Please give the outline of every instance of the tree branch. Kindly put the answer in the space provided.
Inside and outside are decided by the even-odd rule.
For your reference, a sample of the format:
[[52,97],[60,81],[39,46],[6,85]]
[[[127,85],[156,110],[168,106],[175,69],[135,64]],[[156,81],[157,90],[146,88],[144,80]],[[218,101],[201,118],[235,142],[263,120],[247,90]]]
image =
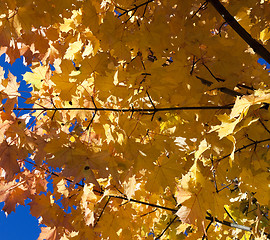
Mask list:
[[234,30],[253,50],[256,53],[261,57],[267,62],[270,64],[270,53],[266,48],[253,38],[251,36],[236,20],[227,10],[220,2],[219,0],[208,0],[212,5],[225,20]]
[[[175,214],[177,211],[177,209],[167,207],[159,205],[141,201],[134,199],[129,199],[125,196],[121,196],[109,195],[109,198],[104,207],[100,216],[101,218],[102,212],[103,214],[105,208],[109,202],[109,199],[114,198],[125,200],[128,202],[132,202],[141,204],[156,208],[161,209],[168,211],[170,211]],[[221,221],[216,218],[213,218],[210,213],[207,212],[208,216],[206,216],[206,219],[211,221],[215,221],[221,224],[231,227],[240,229],[246,231],[251,231],[251,228],[234,223],[233,223],[226,221]],[[54,176],[60,177],[60,175],[53,172],[54,171],[47,170],[47,169],[25,159],[23,160],[41,169]],[[74,181],[65,177],[64,178],[65,180],[74,184],[80,187],[84,187],[84,185],[79,183],[74,183]],[[162,236],[164,233],[172,223],[176,220],[177,216],[175,216],[175,217],[168,225],[163,231],[160,236]],[[95,192],[99,194],[103,194],[105,192],[94,189],[93,188],[93,192]],[[263,140],[259,142],[262,142],[267,140]],[[266,139],[269,141],[270,139]]]
[[154,108],[124,108],[120,109],[112,108],[98,108],[94,107],[90,108],[66,107],[58,108],[49,108],[45,107],[37,108],[15,108],[12,110],[29,111],[70,111],[74,110],[87,111],[95,111],[93,112],[101,111],[122,112],[131,112],[147,113],[151,112],[151,114],[154,112],[168,111],[187,110],[216,110],[227,109],[231,109],[233,108],[233,104],[227,104],[229,105],[215,106],[217,105],[209,106],[193,106],[187,107],[189,106],[183,107],[178,107]]
[[[107,197],[114,198],[115,198],[137,203],[153,207],[165,210],[170,211],[174,213],[178,212],[177,211],[177,209],[170,208],[159,205],[146,202],[141,201],[134,199],[128,199],[128,198],[124,196],[120,196],[110,195]],[[29,163],[36,167],[41,169],[45,171],[53,176],[60,177],[60,175],[55,173],[54,172],[47,169],[41,166],[39,166],[36,164],[25,159],[24,160],[24,161]],[[63,179],[80,187],[84,187],[84,185],[79,183],[74,183],[74,181],[68,178],[64,177],[63,178]],[[95,192],[99,194],[103,194],[104,192],[99,190],[93,189],[93,192]]]

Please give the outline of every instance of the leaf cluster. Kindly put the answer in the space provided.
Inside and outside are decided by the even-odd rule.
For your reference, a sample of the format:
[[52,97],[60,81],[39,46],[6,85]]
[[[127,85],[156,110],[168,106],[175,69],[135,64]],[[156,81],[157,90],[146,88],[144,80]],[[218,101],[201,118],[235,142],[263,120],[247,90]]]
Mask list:
[[[8,214],[26,199],[30,199],[31,214],[41,219],[40,223],[44,224],[39,239],[231,239],[265,239],[270,235],[269,218],[270,190],[269,168],[270,117],[268,108],[270,103],[269,74],[258,62],[259,55],[269,62],[269,32],[270,16],[267,1],[241,1],[229,0],[221,2],[217,0],[201,1],[116,0],[112,1],[86,0],[46,1],[16,0],[0,2],[0,37],[1,53],[5,53],[10,63],[22,55],[25,63],[31,66],[31,72],[24,73],[23,78],[32,87],[31,96],[25,101],[33,107],[25,108],[18,105],[18,99],[22,98],[16,77],[9,73],[6,79],[4,69],[0,69],[0,92],[1,100],[0,123],[0,200],[5,202],[4,211]],[[48,177],[53,178],[53,190],[47,190]],[[14,110],[31,111],[17,118]],[[26,168],[30,163],[35,169],[30,171]],[[30,116],[35,118],[34,122],[29,122]]]

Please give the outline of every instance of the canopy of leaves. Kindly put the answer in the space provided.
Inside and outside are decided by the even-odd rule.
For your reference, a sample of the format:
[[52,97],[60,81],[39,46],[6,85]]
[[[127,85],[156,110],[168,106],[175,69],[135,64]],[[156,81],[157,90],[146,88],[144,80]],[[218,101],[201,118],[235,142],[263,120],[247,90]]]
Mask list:
[[[22,77],[32,88],[31,96],[26,102],[32,105],[31,114],[36,119],[29,123],[29,115],[16,116],[13,110],[28,110],[17,105],[21,95],[15,77],[9,73],[7,79],[1,67],[0,72],[1,111],[0,116],[0,200],[5,202],[4,211],[8,214],[26,199],[30,199],[31,212],[44,226],[39,239],[243,239],[265,239],[270,236],[269,216],[270,194],[270,150],[270,116],[268,107],[270,103],[269,72],[257,62],[260,57],[270,64],[270,16],[269,1],[259,0],[190,1],[168,0],[38,0],[1,0],[0,5],[0,50],[12,64],[21,55],[32,70]],[[47,189],[48,175],[53,179],[53,192]],[[25,167],[26,163],[33,164],[34,170],[30,171]],[[57,173],[52,169],[61,169]]]

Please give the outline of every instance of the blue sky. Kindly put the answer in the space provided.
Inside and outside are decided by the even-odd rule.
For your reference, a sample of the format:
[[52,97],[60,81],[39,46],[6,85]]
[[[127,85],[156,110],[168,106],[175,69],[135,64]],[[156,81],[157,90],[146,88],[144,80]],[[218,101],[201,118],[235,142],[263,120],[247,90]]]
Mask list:
[[[16,213],[12,212],[11,214],[6,217],[4,212],[1,210],[0,213],[0,224],[1,234],[0,232],[1,239],[6,240],[16,240],[14,239],[23,240],[35,240],[39,237],[40,229],[38,225],[38,220],[34,217],[30,215],[30,206],[26,205],[27,206],[17,206],[16,209]],[[0,203],[0,209],[3,209],[4,203]]]

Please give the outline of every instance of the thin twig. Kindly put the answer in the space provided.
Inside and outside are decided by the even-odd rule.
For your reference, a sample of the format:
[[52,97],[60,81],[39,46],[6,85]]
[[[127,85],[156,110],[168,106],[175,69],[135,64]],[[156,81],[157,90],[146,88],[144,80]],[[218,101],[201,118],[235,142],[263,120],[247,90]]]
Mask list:
[[155,239],[156,240],[163,236],[166,231],[177,218],[179,216],[175,216],[168,224],[166,228],[162,231],[162,233],[158,235]]
[[111,197],[120,199],[125,200],[132,202],[133,202],[149,206],[165,210],[170,211],[174,213],[178,212],[177,211],[177,209],[170,208],[168,207],[162,206],[155,204],[150,203],[141,201],[134,199],[129,199],[126,197],[121,196],[117,196],[111,195]]
[[122,17],[124,15],[130,13],[128,12],[136,11],[141,7],[145,5],[147,5],[155,0],[149,0],[145,2],[138,5],[136,5],[132,8],[128,10],[122,8],[117,6],[115,7],[123,11],[124,12],[120,14],[119,17]]
[[119,193],[125,197],[128,197],[114,185],[113,186]]
[[[92,124],[97,112],[97,110],[94,111],[96,112],[94,112],[92,117],[88,125],[85,130],[85,131],[89,130],[89,129],[91,125]],[[97,109],[97,107],[95,103],[94,98],[95,97],[91,96],[93,105],[94,105],[95,109]]]
[[266,127],[262,120],[259,118],[259,121],[260,123],[269,134],[270,134],[270,130]]
[[85,131],[89,130],[90,127],[93,122],[94,119],[96,115],[96,110],[93,114],[93,115],[87,127],[86,127]]
[[[145,205],[147,206],[154,207],[160,209],[167,210],[165,211],[170,211],[175,214],[176,213],[178,209],[175,209],[159,205],[151,203],[141,201],[134,199],[128,199],[127,197],[119,196],[109,195],[110,198],[115,198],[125,200],[128,202],[132,202]],[[221,221],[216,218],[213,218],[210,213],[207,212],[208,216],[206,216],[206,219],[210,220],[214,220],[213,219],[217,222],[227,226],[237,228],[246,231],[251,231],[251,228],[226,221]],[[53,176],[61,177],[60,176],[60,175],[55,173],[52,171],[48,170],[43,167],[39,166],[36,164],[29,161],[25,159],[24,161],[29,163],[45,171]],[[73,183],[78,186],[80,187],[84,187],[84,185],[79,183],[74,183],[74,181],[67,178],[63,178],[67,181]],[[176,215],[174,219],[173,219],[162,233],[161,237],[164,233],[172,223],[176,220],[177,216]],[[94,189],[93,188],[93,192],[95,192],[99,194],[103,194],[105,192]]]
[[136,8],[131,15],[125,22],[126,23],[134,16],[137,10]]
[[95,227],[99,221],[102,215],[105,210],[105,209],[109,202],[111,198],[109,195],[108,199],[105,204],[102,210],[95,223],[94,226]]
[[[154,109],[156,109],[156,108],[147,90],[146,92],[148,97]],[[151,121],[152,121],[156,112],[155,110],[152,115]]]
[[147,1],[147,5],[146,3],[142,16],[143,18],[146,12],[147,7],[149,3]]
[[224,206],[225,213],[226,212],[230,219],[231,218],[233,222],[233,223],[237,224],[237,223],[231,215]]
[[199,11],[204,10],[205,10],[208,3],[208,1],[205,1],[198,9],[191,17],[192,19]]
[[220,82],[224,82],[226,80],[216,77],[208,67],[203,63],[202,64],[207,70],[216,81]]
[[131,113],[130,118],[132,119],[134,111],[133,112],[134,108],[132,103],[131,107],[132,109],[131,108]]
[[156,211],[158,210],[156,209],[153,210],[144,214],[140,215],[140,217],[143,217],[155,212]]
[[197,56],[193,55],[192,65],[190,73],[191,76],[194,70],[194,68],[197,62],[198,63],[200,60],[200,58],[195,61],[196,57]]
[[218,190],[218,192],[219,192],[229,187],[229,185],[230,187],[232,183],[226,185],[225,186]]

